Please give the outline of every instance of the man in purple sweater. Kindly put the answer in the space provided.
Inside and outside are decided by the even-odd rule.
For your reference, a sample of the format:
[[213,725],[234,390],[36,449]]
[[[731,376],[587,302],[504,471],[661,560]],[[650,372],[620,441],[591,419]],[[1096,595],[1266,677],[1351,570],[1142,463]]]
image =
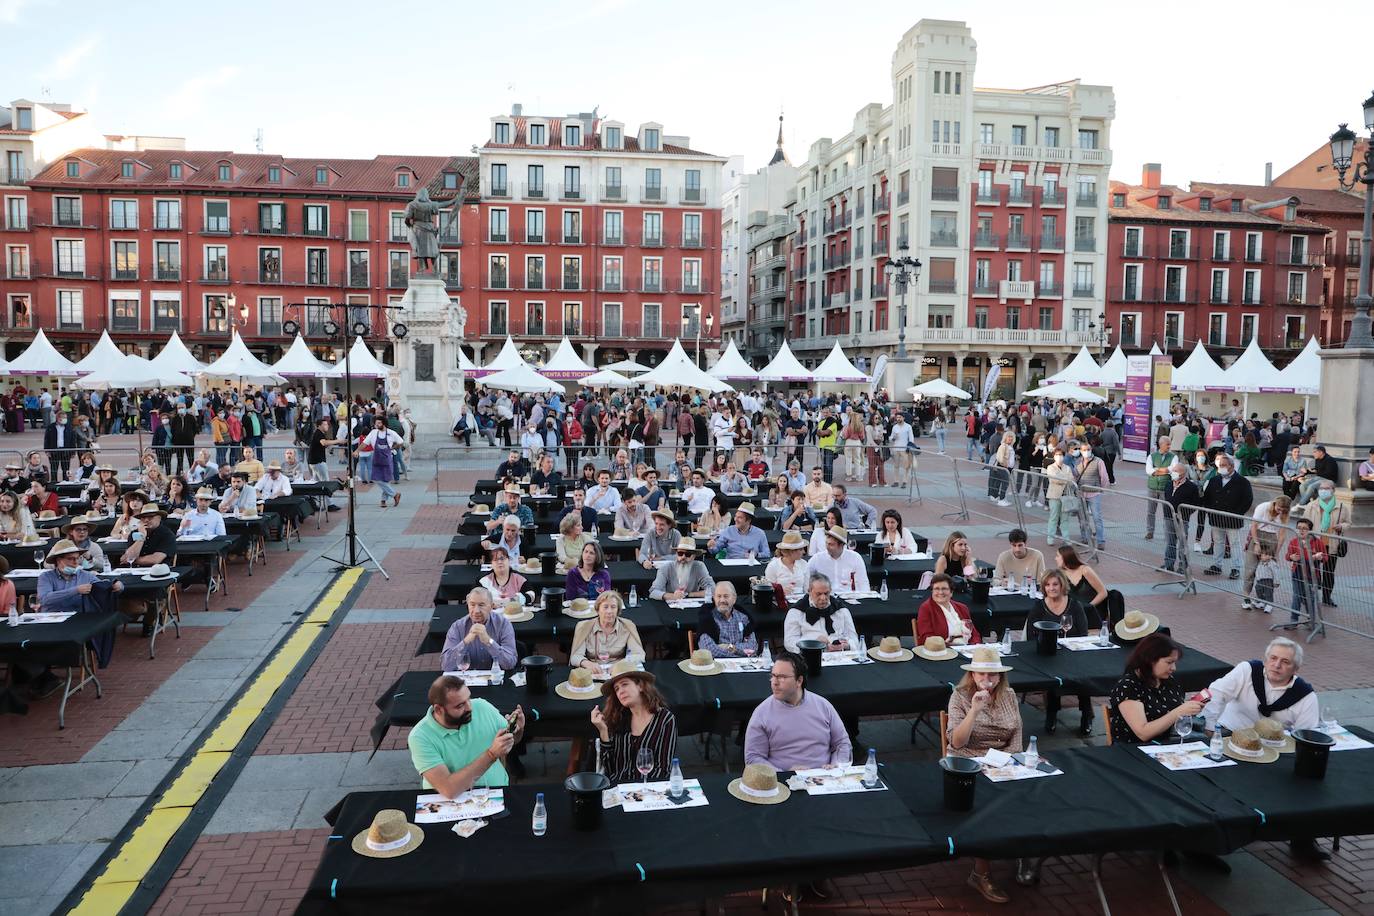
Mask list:
[[792,652],[781,652],[776,656],[771,672],[771,696],[757,707],[751,717],[746,734],[744,751],[746,764],[766,763],[778,770],[792,770],[823,767],[835,763],[848,763],[851,759],[851,744],[842,721],[829,701],[806,690],[807,668],[804,660]]

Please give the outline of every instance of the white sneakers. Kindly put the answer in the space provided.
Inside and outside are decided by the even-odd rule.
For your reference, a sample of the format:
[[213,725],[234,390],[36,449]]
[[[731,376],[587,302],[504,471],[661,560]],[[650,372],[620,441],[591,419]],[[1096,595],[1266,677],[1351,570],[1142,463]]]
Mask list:
[[994,502],[996,506],[1003,507],[1009,507],[1013,505],[1012,502],[1006,499],[996,500]]
[[1203,548],[1200,542],[1196,541],[1192,544],[1192,551],[1195,553],[1202,553]]

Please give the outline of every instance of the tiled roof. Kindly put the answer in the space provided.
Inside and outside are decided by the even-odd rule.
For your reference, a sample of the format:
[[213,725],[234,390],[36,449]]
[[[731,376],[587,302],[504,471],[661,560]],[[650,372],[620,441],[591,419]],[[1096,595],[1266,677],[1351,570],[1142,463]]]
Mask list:
[[1348,212],[1358,214],[1362,213],[1363,202],[1362,197],[1344,191],[1263,185],[1255,185],[1205,181],[1193,181],[1190,186],[1195,190],[1206,189],[1239,193],[1254,201],[1265,201],[1293,196],[1299,199],[1299,211],[1309,210],[1324,212]]
[[[513,123],[512,144],[497,144],[488,140],[483,149],[493,150],[512,149],[539,149],[627,152],[672,156],[693,156],[721,158],[706,152],[662,142],[659,150],[646,150],[639,147],[637,136],[622,134],[623,149],[606,148],[601,145],[600,126],[605,119],[592,119],[590,129],[578,118],[546,118],[527,116],[513,116],[508,119]],[[563,144],[563,124],[564,120],[583,124],[582,145],[570,147]],[[527,126],[532,121],[548,124],[547,136],[548,144],[531,146],[527,140]]]
[[[1111,181],[1109,193],[1113,195],[1123,193],[1127,194],[1125,207],[1108,206],[1109,219],[1120,221],[1152,221],[1174,223],[1237,224],[1261,228],[1285,228],[1291,231],[1330,231],[1327,227],[1311,220],[1299,218],[1290,222],[1253,212],[1247,207],[1236,212],[1217,209],[1203,211],[1178,205],[1181,201],[1198,197],[1202,188],[1190,191],[1169,185],[1162,185],[1157,189]],[[1151,201],[1161,195],[1172,196],[1174,205],[1170,209],[1161,210]],[[1281,197],[1277,195],[1262,202],[1268,202]]]
[[[250,154],[214,151],[159,150],[130,151],[91,149],[75,150],[50,164],[29,183],[35,185],[66,187],[123,187],[223,189],[328,194],[383,194],[410,197],[420,182],[445,196],[442,187],[442,172],[453,169],[463,176],[462,187],[466,198],[477,199],[477,158],[471,157],[381,155],[372,159],[290,158],[267,154]],[[77,157],[90,166],[80,178],[66,176],[65,161]],[[217,179],[217,165],[223,162],[233,165],[233,178],[225,183]],[[403,168],[414,174],[412,185],[403,188],[396,185],[396,173]],[[330,169],[331,179],[329,185],[317,185],[314,180],[316,166]],[[121,178],[121,166],[126,160],[141,164],[134,178]],[[170,167],[174,162],[184,164],[183,179],[175,180],[170,177]],[[281,167],[281,182],[268,182],[268,166]]]

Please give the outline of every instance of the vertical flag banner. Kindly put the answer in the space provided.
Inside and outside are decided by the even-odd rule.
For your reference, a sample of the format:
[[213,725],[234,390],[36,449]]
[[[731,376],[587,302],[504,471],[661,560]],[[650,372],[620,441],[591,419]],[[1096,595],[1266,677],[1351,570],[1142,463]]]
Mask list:
[[1153,372],[1152,359],[1148,354],[1127,357],[1126,391],[1123,412],[1123,432],[1122,439],[1124,460],[1144,463],[1151,449],[1152,419]]

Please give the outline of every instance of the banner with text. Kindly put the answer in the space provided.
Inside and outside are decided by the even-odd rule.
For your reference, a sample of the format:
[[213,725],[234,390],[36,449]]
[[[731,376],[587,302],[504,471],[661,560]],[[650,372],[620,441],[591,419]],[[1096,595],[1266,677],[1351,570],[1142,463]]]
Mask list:
[[[1170,417],[1172,376],[1173,367],[1171,356],[1156,353],[1152,358],[1152,380],[1151,384],[1152,402],[1150,415],[1153,423],[1153,417],[1157,416],[1166,418]],[[1155,446],[1151,441],[1147,446],[1147,452]],[[1183,443],[1175,443],[1174,448],[1180,447]]]
[[1127,357],[1126,387],[1123,414],[1122,450],[1124,460],[1144,463],[1152,449],[1152,418],[1153,372],[1152,357],[1147,354]]

